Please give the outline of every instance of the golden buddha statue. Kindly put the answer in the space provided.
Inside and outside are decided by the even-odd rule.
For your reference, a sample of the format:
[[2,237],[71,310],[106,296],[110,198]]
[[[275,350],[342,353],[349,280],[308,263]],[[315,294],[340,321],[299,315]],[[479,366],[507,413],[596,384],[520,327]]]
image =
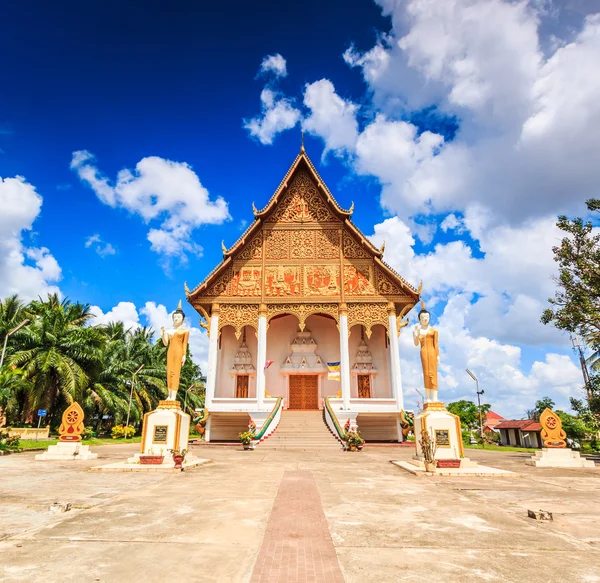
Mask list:
[[182,327],[185,317],[181,307],[181,301],[180,299],[177,309],[172,315],[173,321],[173,329],[166,331],[164,327],[161,327],[161,337],[164,345],[168,346],[167,355],[167,374],[168,400],[174,401],[179,387],[181,367],[185,361],[188,342],[189,340],[189,330]]
[[430,326],[430,314],[425,308],[424,302],[421,303],[421,310],[418,315],[419,323],[415,327],[413,331],[413,338],[415,346],[421,346],[420,351],[424,381],[424,386],[426,390],[426,402],[438,402],[438,373],[439,353],[438,332],[434,328]]

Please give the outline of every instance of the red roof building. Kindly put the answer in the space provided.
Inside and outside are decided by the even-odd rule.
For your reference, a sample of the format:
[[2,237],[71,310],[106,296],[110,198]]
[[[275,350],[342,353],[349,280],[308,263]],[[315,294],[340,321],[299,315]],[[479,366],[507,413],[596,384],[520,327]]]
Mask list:
[[542,448],[542,442],[540,433],[542,428],[541,424],[534,420],[526,419],[528,420],[505,420],[501,421],[495,425],[495,429],[500,431],[502,445],[522,447]]
[[483,425],[484,432],[488,432],[493,431],[500,422],[504,420],[504,418],[491,410],[486,413],[486,416]]

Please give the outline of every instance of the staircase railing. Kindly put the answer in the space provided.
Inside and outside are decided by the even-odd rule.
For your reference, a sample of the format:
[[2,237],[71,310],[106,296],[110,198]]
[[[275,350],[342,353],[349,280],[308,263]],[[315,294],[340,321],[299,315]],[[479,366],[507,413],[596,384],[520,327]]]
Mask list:
[[282,397],[277,397],[277,400],[273,409],[270,414],[265,421],[259,432],[254,436],[254,441],[255,443],[260,441],[264,438],[267,431],[274,421],[279,418],[283,401]]
[[341,442],[345,442],[345,433],[341,427],[337,418],[329,401],[330,396],[326,396],[324,400],[325,404],[326,417],[329,420],[328,425],[329,426],[333,425],[334,435],[337,434],[336,436]]

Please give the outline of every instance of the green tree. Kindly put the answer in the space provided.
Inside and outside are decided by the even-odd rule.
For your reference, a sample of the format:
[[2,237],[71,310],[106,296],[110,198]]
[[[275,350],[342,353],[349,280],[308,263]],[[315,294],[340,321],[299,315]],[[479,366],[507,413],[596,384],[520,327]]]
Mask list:
[[[130,424],[140,422],[144,413],[156,408],[158,401],[166,396],[166,361],[161,361],[160,356],[152,345],[152,331],[144,328],[133,331],[125,330],[122,323],[112,323],[99,328],[105,338],[101,356],[101,367],[95,369],[85,399],[85,410],[88,417],[96,421],[95,425],[97,429],[104,415],[109,415],[115,423],[125,423],[131,394]],[[143,365],[137,374],[134,381],[133,374]]]
[[542,399],[536,401],[533,411],[527,413],[531,413],[531,417],[527,416],[535,421],[539,421],[540,416],[543,411],[547,408],[553,410],[555,406],[555,402],[551,398],[547,397],[543,397]]
[[[549,299],[550,307],[544,311],[541,320],[545,325],[551,323],[559,329],[578,334],[589,341],[594,348],[600,346],[600,234],[595,233],[592,221],[585,221],[581,218],[569,219],[565,216],[559,216],[557,225],[566,235],[558,246],[553,247],[554,259],[558,264],[559,272],[556,282],[558,287],[554,298]],[[597,213],[600,209],[600,199],[591,199],[585,202],[590,213]]]
[[71,302],[67,299],[61,301],[57,295],[48,295],[47,300],[35,301],[28,305],[25,312],[31,321],[21,332],[18,344],[8,363],[22,369],[31,386],[21,412],[21,421],[25,421],[27,416],[37,408],[49,409],[49,423],[56,423],[65,406],[75,400],[81,401],[89,382],[89,375],[101,362],[101,349],[104,342],[104,337],[98,328],[86,325],[92,317],[89,306]]
[[[478,428],[480,423],[479,412],[479,408],[474,402],[467,400],[461,400],[447,404],[447,410],[451,413],[456,415],[460,418],[461,424],[464,428],[471,430]],[[482,420],[485,421],[485,416],[492,406],[487,404],[481,404],[481,410]]]

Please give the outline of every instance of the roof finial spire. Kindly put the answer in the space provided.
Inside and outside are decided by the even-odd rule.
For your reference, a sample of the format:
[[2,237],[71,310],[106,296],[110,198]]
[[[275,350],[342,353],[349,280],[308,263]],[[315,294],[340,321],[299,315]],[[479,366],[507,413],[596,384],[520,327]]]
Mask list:
[[301,133],[301,152],[305,152],[304,137],[304,130],[302,130]]

